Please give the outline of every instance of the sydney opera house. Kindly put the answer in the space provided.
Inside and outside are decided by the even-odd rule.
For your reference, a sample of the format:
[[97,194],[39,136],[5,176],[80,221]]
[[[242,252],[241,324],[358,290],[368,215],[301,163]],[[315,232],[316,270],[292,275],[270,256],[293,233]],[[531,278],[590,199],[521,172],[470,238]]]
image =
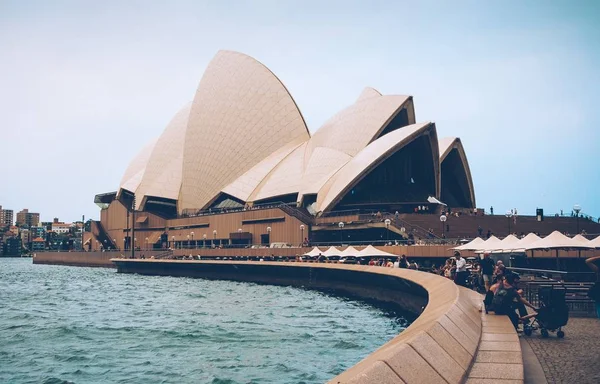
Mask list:
[[[251,57],[237,52],[219,51],[209,64],[191,102],[176,113],[161,135],[142,148],[126,169],[117,191],[97,195],[95,201],[102,209],[100,222],[96,222],[95,237],[99,244],[113,248],[128,248],[135,241],[137,247],[157,248],[187,244],[199,245],[266,244],[277,242],[299,244],[305,239],[327,239],[327,232],[337,230],[339,212],[413,212],[421,210],[435,210],[440,203],[455,208],[475,208],[475,195],[466,155],[459,138],[452,137],[439,139],[434,122],[417,122],[413,97],[404,95],[383,95],[373,88],[365,88],[353,104],[336,114],[311,135],[299,108],[283,83],[265,66]],[[377,221],[354,227],[349,222],[344,229],[356,239],[389,230],[395,236],[403,236],[391,223],[382,224]],[[129,237],[133,225],[136,233],[134,240]]]

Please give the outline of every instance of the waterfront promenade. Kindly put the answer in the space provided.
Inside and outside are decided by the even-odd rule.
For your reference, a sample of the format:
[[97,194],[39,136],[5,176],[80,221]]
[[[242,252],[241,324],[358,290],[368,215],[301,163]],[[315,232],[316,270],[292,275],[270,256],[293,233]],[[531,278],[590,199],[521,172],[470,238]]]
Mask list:
[[[590,383],[600,383],[600,319],[592,318],[571,318],[564,329],[566,334],[564,340],[554,337],[542,338],[538,332],[530,337],[521,336],[531,347],[541,365],[548,384],[571,383],[585,384]],[[526,379],[525,383],[539,384],[539,382],[529,382]]]

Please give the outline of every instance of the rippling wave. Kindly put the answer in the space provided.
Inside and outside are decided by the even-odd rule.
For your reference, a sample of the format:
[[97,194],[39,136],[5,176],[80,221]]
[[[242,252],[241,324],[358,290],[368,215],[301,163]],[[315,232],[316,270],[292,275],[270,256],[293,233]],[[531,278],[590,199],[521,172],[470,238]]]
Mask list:
[[119,274],[109,269],[65,267],[31,264],[31,259],[0,259],[0,383],[43,383],[47,384],[90,383],[322,383],[350,367],[409,325],[405,314],[392,312],[363,303],[303,289],[223,281]]

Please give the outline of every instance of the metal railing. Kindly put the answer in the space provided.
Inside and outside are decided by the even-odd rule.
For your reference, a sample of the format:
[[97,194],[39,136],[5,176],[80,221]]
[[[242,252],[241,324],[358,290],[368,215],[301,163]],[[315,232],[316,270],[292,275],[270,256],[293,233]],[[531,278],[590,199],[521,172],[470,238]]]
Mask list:
[[520,285],[523,289],[526,299],[532,304],[537,307],[541,305],[539,294],[540,289],[548,287],[565,290],[565,300],[571,315],[584,317],[591,316],[595,316],[595,302],[586,295],[596,278],[595,272],[569,272],[565,271],[522,268],[507,267],[506,269],[521,273],[521,281]]

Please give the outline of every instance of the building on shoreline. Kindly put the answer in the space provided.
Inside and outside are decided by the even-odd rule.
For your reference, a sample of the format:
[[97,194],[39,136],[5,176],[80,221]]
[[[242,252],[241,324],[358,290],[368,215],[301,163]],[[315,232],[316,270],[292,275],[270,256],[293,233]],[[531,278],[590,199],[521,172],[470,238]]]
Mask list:
[[[91,224],[91,236],[83,240],[88,249],[151,249],[171,247],[277,245],[315,243],[395,242],[463,235],[458,217],[483,217],[483,210],[477,210],[473,184],[465,150],[460,139],[453,137],[438,139],[435,122],[417,122],[413,96],[385,95],[370,87],[365,88],[353,104],[336,114],[311,135],[296,103],[283,84],[267,67],[249,56],[232,51],[220,51],[209,64],[191,102],[176,113],[161,135],[144,146],[127,168],[116,191],[96,195],[95,201],[101,209],[101,220]],[[478,225],[496,234],[508,224],[503,216],[489,216],[480,223],[469,224],[475,237]],[[539,226],[531,218],[518,221],[527,223],[526,233]]]

